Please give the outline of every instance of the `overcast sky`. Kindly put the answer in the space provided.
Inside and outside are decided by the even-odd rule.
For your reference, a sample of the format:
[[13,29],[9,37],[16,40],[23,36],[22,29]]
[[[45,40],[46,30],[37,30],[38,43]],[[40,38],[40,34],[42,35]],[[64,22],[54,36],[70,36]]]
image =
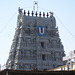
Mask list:
[[[38,1],[38,11],[45,12],[50,12],[50,11],[54,12],[54,17],[55,15],[57,25],[59,30],[59,34],[62,42],[64,46],[64,49],[67,56],[69,52],[75,49],[75,0],[37,0],[35,1]],[[29,10],[32,11],[33,9],[33,3],[35,0],[0,0],[0,63],[1,65],[5,64],[9,55],[9,53],[12,43],[13,37],[14,39],[15,29],[17,25],[17,19],[18,11],[18,7],[20,7],[27,11]]]

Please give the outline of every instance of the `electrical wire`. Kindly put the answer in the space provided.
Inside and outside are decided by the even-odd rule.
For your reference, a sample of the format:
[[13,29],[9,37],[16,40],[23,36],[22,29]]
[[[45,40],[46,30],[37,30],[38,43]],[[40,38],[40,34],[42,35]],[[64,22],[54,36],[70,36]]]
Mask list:
[[70,32],[62,21],[55,15],[59,21],[65,28],[70,35],[75,39],[74,35]]
[[[0,31],[1,34],[4,30],[10,23],[16,14],[17,10],[10,19],[6,25],[5,23],[5,25]],[[27,8],[31,8],[29,7],[23,7],[27,9]]]
[[15,12],[8,22],[0,31],[1,34],[4,30],[10,23],[16,14],[16,12]]
[[[56,15],[55,13],[55,15],[59,21],[64,27],[71,36],[75,39],[75,37],[68,29],[65,25]],[[49,10],[42,8],[38,7],[43,10],[49,11]]]
[[[71,36],[75,39],[75,37],[68,29],[62,21],[55,15],[59,21],[64,27]],[[2,33],[5,28],[9,25],[11,21],[14,17],[16,13],[16,11],[12,17],[11,17],[9,21],[2,29],[1,31],[0,29],[0,33]],[[39,8],[46,11],[51,11],[43,8],[37,7]],[[23,7],[26,8],[28,7]]]

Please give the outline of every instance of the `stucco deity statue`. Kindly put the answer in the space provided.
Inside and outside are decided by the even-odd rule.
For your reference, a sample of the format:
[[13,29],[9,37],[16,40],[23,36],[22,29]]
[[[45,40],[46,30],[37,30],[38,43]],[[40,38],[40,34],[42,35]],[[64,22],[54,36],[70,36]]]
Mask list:
[[22,10],[24,10],[19,8],[21,7],[18,8],[19,14],[22,14]]

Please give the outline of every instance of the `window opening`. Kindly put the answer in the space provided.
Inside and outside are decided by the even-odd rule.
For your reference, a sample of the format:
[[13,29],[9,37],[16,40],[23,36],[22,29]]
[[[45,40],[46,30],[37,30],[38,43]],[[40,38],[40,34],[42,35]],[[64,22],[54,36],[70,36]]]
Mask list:
[[44,42],[41,42],[41,47],[44,47]]
[[45,54],[42,55],[42,60],[47,60],[45,58]]

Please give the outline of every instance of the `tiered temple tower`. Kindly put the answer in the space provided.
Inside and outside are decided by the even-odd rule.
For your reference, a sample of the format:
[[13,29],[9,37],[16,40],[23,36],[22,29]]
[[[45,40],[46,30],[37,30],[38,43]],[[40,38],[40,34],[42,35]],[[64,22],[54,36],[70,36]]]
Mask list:
[[59,66],[63,65],[62,57],[65,55],[64,52],[63,46],[61,40],[59,36],[58,29],[58,27],[56,27],[56,22],[55,17],[54,17],[52,12],[51,11],[49,15],[47,12],[46,16],[48,17],[45,17],[45,13],[43,13],[43,17],[41,13],[42,12],[38,13],[36,11],[35,17],[33,12],[33,10],[30,17],[30,13],[28,10],[27,14],[29,15],[26,15],[25,9],[23,13],[22,11],[23,10],[19,8],[19,13],[17,23],[17,27],[15,33],[15,34],[11,48],[9,55],[9,57],[7,61],[7,68],[10,69],[25,70],[31,70],[37,68],[39,70],[49,70]]

